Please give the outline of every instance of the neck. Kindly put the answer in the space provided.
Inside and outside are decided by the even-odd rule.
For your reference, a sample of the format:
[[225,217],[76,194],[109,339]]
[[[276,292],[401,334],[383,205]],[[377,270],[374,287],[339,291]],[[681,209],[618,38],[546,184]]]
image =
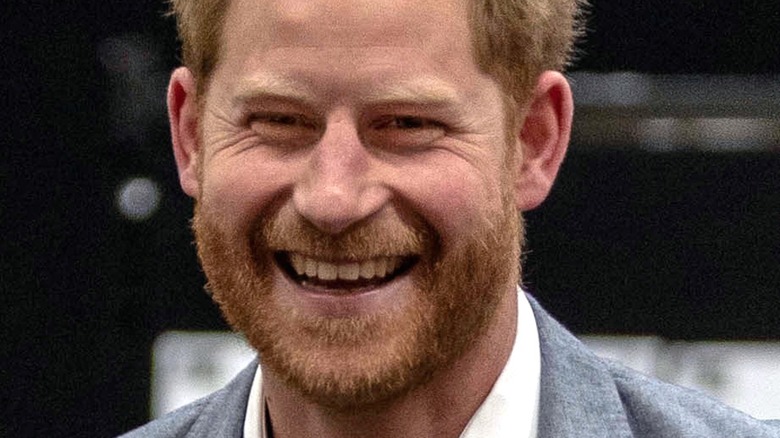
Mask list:
[[490,392],[508,359],[513,346],[517,325],[517,295],[514,290],[506,294],[498,308],[493,322],[469,350],[449,367],[438,372],[430,382],[411,391],[400,399],[388,403],[378,408],[356,409],[350,412],[336,412],[306,399],[297,392],[285,386],[269,370],[263,369],[263,385],[273,426],[273,436],[277,438],[300,437],[369,437],[376,438],[404,436],[413,437],[458,437]]

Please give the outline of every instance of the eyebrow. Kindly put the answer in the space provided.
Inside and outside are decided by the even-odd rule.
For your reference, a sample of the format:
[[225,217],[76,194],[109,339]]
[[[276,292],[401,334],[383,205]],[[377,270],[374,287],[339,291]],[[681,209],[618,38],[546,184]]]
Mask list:
[[[369,105],[411,105],[440,106],[455,105],[460,101],[458,91],[452,86],[436,78],[426,76],[422,76],[396,82],[389,82],[382,84],[366,93],[360,100]],[[252,77],[239,83],[236,88],[237,92],[232,100],[234,104],[245,104],[264,99],[275,99],[300,102],[314,102],[318,100],[314,92],[305,84],[280,75],[264,74]]]
[[390,83],[371,91],[368,95],[368,102],[375,104],[411,104],[433,106],[455,105],[459,100],[459,94],[454,87],[435,78],[422,76],[394,83]]
[[283,76],[265,74],[252,77],[239,83],[236,88],[236,93],[232,100],[234,104],[246,104],[250,102],[262,99],[275,99],[291,101],[310,102],[315,100],[315,96],[306,85]]

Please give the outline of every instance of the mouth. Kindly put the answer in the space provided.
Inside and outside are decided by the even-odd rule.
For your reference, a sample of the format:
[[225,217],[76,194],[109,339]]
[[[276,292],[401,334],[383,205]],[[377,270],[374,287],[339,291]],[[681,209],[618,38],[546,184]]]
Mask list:
[[279,268],[293,281],[305,288],[325,290],[329,292],[345,291],[353,293],[365,291],[380,287],[409,272],[418,260],[418,256],[381,256],[366,260],[326,261],[298,253],[292,252],[279,251],[274,254],[274,259]]

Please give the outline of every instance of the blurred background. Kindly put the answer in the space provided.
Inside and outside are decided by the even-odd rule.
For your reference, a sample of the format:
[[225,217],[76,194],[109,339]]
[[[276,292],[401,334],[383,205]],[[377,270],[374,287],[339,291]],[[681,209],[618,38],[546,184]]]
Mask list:
[[[529,215],[525,283],[554,315],[606,354],[648,358],[635,366],[653,368],[671,380],[695,379],[701,362],[705,380],[715,385],[729,380],[716,365],[733,363],[743,372],[780,369],[775,348],[780,335],[780,2],[757,0],[727,1],[593,0],[589,32],[571,76],[578,106],[571,150],[550,200]],[[177,64],[174,26],[160,0],[88,0],[65,2],[28,0],[3,2],[0,55],[0,223],[4,236],[0,245],[0,374],[0,436],[112,436],[145,422],[150,416],[153,341],[168,330],[224,331],[225,324],[205,293],[187,225],[192,203],[179,190],[167,132],[164,97],[168,74]],[[751,353],[757,351],[757,362],[733,362]],[[720,345],[692,357],[690,352],[704,345]],[[641,349],[638,356],[615,344]]]

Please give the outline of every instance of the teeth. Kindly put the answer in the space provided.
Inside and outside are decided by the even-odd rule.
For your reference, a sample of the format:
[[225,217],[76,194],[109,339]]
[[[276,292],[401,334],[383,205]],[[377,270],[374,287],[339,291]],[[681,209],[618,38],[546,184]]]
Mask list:
[[290,257],[291,264],[298,275],[303,275],[306,271],[306,262],[302,256],[298,254],[293,253]]
[[375,264],[372,260],[367,262],[359,263],[359,273],[360,277],[366,279],[372,279],[375,275]]
[[338,276],[338,270],[339,272],[338,266],[333,264],[327,263],[322,263],[322,262],[318,264],[317,271],[317,275],[319,279],[327,281],[331,280],[335,280]]
[[375,261],[375,274],[376,276],[381,278],[385,276],[387,272],[388,263],[386,258],[380,258]]
[[291,253],[289,259],[294,271],[299,275],[326,281],[332,281],[337,279],[349,281],[354,281],[360,278],[368,280],[376,278],[381,279],[396,271],[402,263],[402,257],[382,257],[362,262],[338,263],[330,263],[316,260],[297,253]]
[[360,270],[360,265],[357,263],[349,263],[351,264],[346,264],[338,266],[338,278],[345,280],[357,280],[359,276]]
[[317,275],[317,262],[311,259],[306,259],[305,262],[305,274],[309,277],[316,277]]

